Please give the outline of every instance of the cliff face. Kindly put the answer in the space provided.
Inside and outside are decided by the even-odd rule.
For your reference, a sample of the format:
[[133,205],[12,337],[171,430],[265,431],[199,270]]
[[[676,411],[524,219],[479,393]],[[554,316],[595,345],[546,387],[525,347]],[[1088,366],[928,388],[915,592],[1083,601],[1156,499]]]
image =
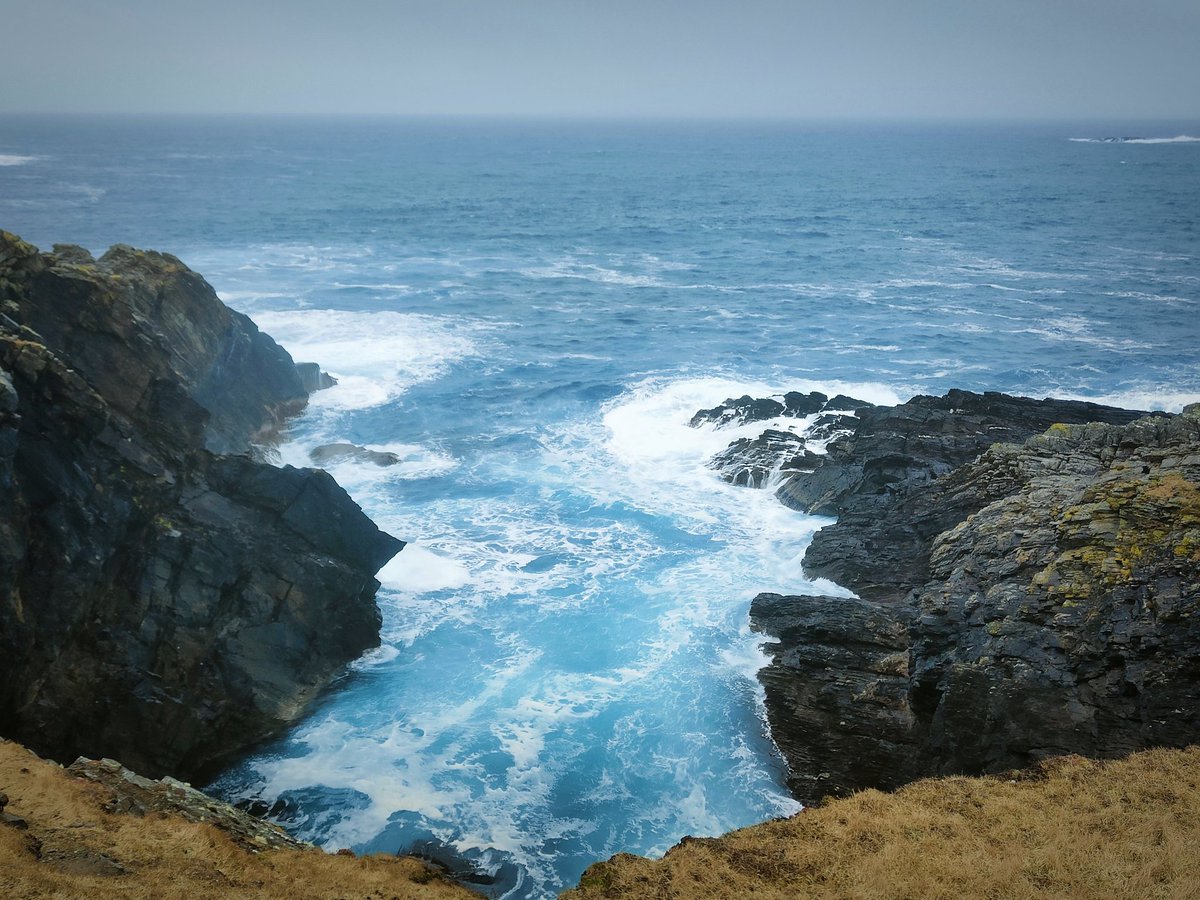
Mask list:
[[[942,414],[910,436],[886,428],[883,441],[873,441],[867,428],[831,447],[827,473],[808,486],[791,485],[792,498],[827,497],[847,518],[817,534],[805,570],[837,578],[871,599],[759,596],[751,607],[754,626],[771,637],[772,664],[761,672],[773,734],[789,763],[791,787],[804,800],[870,786],[891,788],[927,774],[997,772],[1068,752],[1111,757],[1153,745],[1182,746],[1200,740],[1200,429],[1200,409],[1190,408],[1183,416],[1134,419],[1136,412],[1034,405],[1035,416],[1103,418],[1121,424],[1055,425],[1022,443],[995,444],[976,458],[987,432],[1009,436],[1037,418],[1003,426],[1018,398],[998,398],[988,407],[1000,426],[983,431],[972,420],[952,426]],[[944,434],[965,430],[967,462],[947,450]]]
[[6,233],[0,233],[0,670],[0,732],[53,757],[112,756],[151,776],[195,777],[296,719],[344,664],[379,642],[374,573],[404,544],[379,531],[325,472],[267,465],[249,456],[250,446],[304,406],[307,394],[290,356],[244,317],[227,309],[203,280],[173,257],[118,246],[96,261],[79,248],[61,247],[46,255]]

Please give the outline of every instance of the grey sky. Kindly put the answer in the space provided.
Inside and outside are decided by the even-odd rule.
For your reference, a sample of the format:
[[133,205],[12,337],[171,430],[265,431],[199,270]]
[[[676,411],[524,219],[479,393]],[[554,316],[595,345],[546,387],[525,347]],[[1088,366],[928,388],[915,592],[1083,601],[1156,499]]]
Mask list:
[[0,0],[0,111],[376,113],[612,116],[1187,117],[1200,116],[1200,2],[1195,0],[746,0],[742,3],[674,0],[440,0]]

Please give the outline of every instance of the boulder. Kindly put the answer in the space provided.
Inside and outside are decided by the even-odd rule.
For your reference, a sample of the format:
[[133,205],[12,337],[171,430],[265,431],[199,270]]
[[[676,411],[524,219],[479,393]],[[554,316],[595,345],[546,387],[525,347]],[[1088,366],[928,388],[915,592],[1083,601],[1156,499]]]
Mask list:
[[376,451],[349,443],[339,442],[319,446],[310,451],[309,456],[314,463],[321,466],[349,461],[354,462],[370,463],[382,467],[394,465],[401,461],[401,457],[394,453],[383,451]]

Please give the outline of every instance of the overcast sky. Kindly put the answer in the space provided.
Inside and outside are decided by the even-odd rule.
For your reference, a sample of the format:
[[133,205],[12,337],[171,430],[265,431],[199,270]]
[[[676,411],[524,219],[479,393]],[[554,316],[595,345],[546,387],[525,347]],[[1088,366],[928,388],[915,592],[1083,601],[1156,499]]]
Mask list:
[[0,112],[372,113],[609,116],[739,116],[1193,118],[1200,115],[1200,0],[621,0],[52,0],[0,0]]

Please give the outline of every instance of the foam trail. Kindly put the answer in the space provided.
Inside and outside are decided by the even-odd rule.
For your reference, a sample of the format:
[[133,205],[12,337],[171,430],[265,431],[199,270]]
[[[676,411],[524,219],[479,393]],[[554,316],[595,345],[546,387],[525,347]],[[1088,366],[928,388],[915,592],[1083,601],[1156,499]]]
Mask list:
[[440,376],[451,363],[476,355],[480,350],[478,336],[487,328],[481,323],[420,314],[385,311],[355,312],[321,309],[256,312],[254,321],[299,360],[315,360],[340,381],[336,386],[313,395],[313,406],[352,410],[382,405],[403,393],[413,384]]

